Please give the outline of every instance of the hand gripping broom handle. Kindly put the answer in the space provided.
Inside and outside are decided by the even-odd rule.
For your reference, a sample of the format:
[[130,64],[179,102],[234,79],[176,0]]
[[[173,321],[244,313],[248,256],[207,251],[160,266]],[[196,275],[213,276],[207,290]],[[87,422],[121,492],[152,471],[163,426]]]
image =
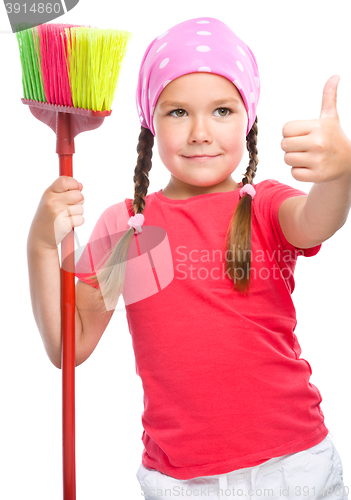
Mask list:
[[[74,227],[61,242],[61,262],[66,262],[61,268],[61,332],[62,336],[61,349],[62,391],[62,427],[63,449],[63,500],[76,500],[75,438],[75,273],[74,250]],[[74,152],[74,139],[70,140],[70,114],[57,112],[56,117],[56,152],[59,156],[59,175],[69,176],[73,177],[72,157]]]

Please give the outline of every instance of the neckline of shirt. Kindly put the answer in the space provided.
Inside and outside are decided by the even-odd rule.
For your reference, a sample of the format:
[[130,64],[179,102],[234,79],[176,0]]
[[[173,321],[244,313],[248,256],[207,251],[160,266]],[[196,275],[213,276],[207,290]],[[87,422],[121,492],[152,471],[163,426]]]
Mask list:
[[[162,189],[158,190],[160,191],[155,192],[156,195],[161,201],[172,204],[183,204],[188,203],[192,201],[206,197],[220,195],[230,195],[234,193],[239,192],[241,187],[242,187],[242,180],[239,184],[240,187],[236,189],[231,191],[223,192],[208,193],[192,196],[186,199],[171,199],[167,197],[162,193]],[[254,183],[251,184],[255,187]]]

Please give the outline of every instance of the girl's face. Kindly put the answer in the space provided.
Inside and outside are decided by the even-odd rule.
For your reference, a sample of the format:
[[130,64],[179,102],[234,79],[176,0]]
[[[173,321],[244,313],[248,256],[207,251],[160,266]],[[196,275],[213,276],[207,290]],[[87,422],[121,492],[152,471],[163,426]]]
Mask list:
[[[165,189],[180,194],[197,194],[211,191],[211,187],[221,191],[236,189],[239,185],[230,177],[241,161],[246,147],[246,132],[248,120],[246,108],[239,92],[233,83],[220,75],[201,72],[184,75],[170,82],[160,94],[154,112],[154,126],[159,154],[162,161],[171,174],[170,185]],[[209,155],[201,160],[191,159],[195,155]]]

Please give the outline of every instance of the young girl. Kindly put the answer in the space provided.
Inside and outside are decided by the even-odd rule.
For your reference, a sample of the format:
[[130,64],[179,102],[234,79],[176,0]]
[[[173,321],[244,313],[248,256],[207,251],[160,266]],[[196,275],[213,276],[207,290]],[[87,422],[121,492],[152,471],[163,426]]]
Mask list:
[[[315,122],[291,122],[284,127],[282,147],[297,179],[316,183],[308,194],[271,179],[254,184],[257,165],[257,106],[260,94],[260,80],[256,59],[250,48],[221,21],[207,17],[187,20],[167,30],[150,43],[141,62],[136,98],[141,128],[137,150],[139,155],[134,175],[135,199],[127,199],[104,210],[76,267],[76,366],[83,362],[93,351],[110,320],[122,292],[136,360],[136,369],[144,388],[143,436],[144,451],[137,475],[145,499],[196,498],[233,498],[237,496],[280,498],[347,498],[342,462],[325,425],[319,390],[309,382],[311,371],[308,361],[299,358],[301,350],[295,333],[296,317],[292,297],[297,256],[316,256],[324,242],[345,222],[350,205],[351,167],[344,158],[350,158],[351,144],[338,125],[335,108],[336,88],[330,81],[323,97],[322,115],[324,136],[307,135]],[[29,271],[34,314],[48,354],[53,363],[60,369],[60,271],[56,247],[71,229],[84,224],[82,187],[74,178],[60,177],[45,192],[32,225],[28,242]],[[155,136],[161,161],[171,174],[167,187],[147,195]],[[245,142],[251,159],[239,185],[231,178],[245,152]],[[334,151],[326,137],[332,138]]]

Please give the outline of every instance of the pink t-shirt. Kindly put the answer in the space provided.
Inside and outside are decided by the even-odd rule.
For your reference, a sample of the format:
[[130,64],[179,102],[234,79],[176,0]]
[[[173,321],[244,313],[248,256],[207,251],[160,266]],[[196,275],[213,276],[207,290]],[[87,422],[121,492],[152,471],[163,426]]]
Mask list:
[[[271,458],[298,452],[318,444],[328,434],[320,404],[322,397],[317,387],[310,383],[311,367],[305,359],[300,358],[301,349],[295,333],[296,315],[291,295],[295,286],[293,274],[298,255],[311,256],[317,254],[322,245],[300,251],[290,244],[283,235],[278,218],[278,208],[286,198],[307,194],[275,180],[268,179],[253,185],[257,191],[253,202],[252,227],[251,294],[246,298],[233,289],[233,283],[225,273],[225,236],[239,197],[239,190],[194,196],[185,200],[175,200],[165,197],[161,190],[146,196],[142,233],[133,236],[128,256],[123,297],[136,360],[136,373],[141,377],[144,393],[142,461],[144,465],[179,479],[219,474],[260,464]],[[126,223],[132,214],[130,198],[103,211],[76,268],[76,276],[82,280],[92,274],[92,268],[129,227]]]

